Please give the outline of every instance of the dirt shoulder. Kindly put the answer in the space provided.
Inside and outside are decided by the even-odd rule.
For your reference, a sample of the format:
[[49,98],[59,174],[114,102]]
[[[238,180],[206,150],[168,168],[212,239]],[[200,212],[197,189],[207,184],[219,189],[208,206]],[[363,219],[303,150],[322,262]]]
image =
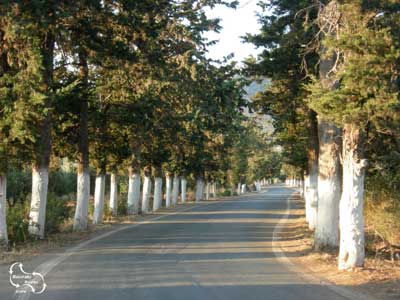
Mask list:
[[315,251],[313,249],[313,233],[308,229],[304,214],[304,204],[302,200],[292,200],[291,204],[290,217],[282,224],[285,229],[279,232],[278,246],[283,250],[292,263],[308,271],[313,275],[322,279],[329,284],[333,284],[339,286],[350,287],[362,293],[370,295],[378,299],[389,300],[400,299],[400,261],[393,263],[389,261],[372,257],[367,257],[364,268],[352,272],[348,271],[337,271],[337,250],[332,250],[326,253]]

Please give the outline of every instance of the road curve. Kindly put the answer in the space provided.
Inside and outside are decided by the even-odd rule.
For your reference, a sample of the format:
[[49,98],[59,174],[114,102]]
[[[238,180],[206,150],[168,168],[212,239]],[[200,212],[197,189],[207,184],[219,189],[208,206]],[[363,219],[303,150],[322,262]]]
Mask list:
[[[275,185],[258,194],[250,194],[240,198],[188,205],[175,214],[160,213],[160,217],[149,216],[146,223],[129,227],[79,247],[61,259],[53,259],[51,269],[45,277],[47,288],[43,295],[30,294],[30,299],[68,300],[93,299],[122,300],[126,299],[145,300],[236,300],[276,299],[285,300],[339,300],[346,299],[324,286],[308,282],[277,258],[283,253],[275,253],[272,243],[273,233],[281,218],[285,216],[287,199],[295,190]],[[28,299],[24,296],[11,294],[9,299]],[[0,285],[0,295],[5,296],[4,285]],[[7,289],[12,291],[12,286]]]

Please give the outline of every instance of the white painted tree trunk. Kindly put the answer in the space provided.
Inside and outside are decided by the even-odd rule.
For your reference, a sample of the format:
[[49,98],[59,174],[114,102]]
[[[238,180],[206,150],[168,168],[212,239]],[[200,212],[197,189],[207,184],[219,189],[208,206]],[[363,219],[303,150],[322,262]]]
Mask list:
[[115,173],[111,173],[110,184],[110,200],[109,205],[111,212],[113,216],[117,216],[118,212],[118,185],[117,174]]
[[74,219],[74,223],[73,228],[76,231],[86,230],[88,226],[88,210],[89,206],[90,188],[90,177],[89,170],[85,169],[81,172],[78,172],[77,177],[77,201]]
[[318,200],[318,162],[316,162],[316,164],[311,168],[309,176],[308,198],[309,204],[310,205],[309,210],[310,208],[309,215],[309,219],[308,221],[310,230],[314,230],[317,225]]
[[101,224],[103,221],[103,216],[105,197],[105,188],[106,176],[104,173],[100,173],[96,176],[95,185],[94,203],[93,224]]
[[340,205],[340,241],[339,262],[338,266],[340,270],[351,269],[364,266],[365,250],[364,224],[363,209],[364,185],[365,171],[367,164],[367,160],[362,158],[363,150],[363,141],[359,130],[356,126],[349,124],[345,124],[343,132],[343,190]]
[[213,197],[216,198],[217,196],[217,182],[213,182]]
[[29,233],[37,236],[44,239],[45,227],[46,209],[48,186],[48,168],[42,168],[38,169],[34,167],[32,170],[32,188],[31,205],[29,217]]
[[240,195],[241,193],[241,183],[239,182],[237,186],[237,194]]
[[307,223],[308,223],[310,218],[311,207],[309,195],[309,184],[310,178],[308,174],[305,174],[304,177],[304,197],[303,195],[305,202],[305,218]]
[[247,193],[246,192],[246,184],[242,184],[241,189],[241,194]]
[[202,178],[197,178],[196,183],[195,201],[198,202],[202,200],[203,200],[203,196],[204,186],[203,188],[204,182]]
[[153,207],[153,211],[157,211],[161,206],[162,200],[162,179],[161,177],[157,177],[155,178],[154,187],[154,192]]
[[8,243],[8,237],[6,219],[6,198],[7,178],[5,173],[0,173],[0,246],[3,248],[7,247]]
[[134,173],[130,175],[128,185],[128,198],[127,202],[128,208],[128,214],[138,214],[139,212],[140,200],[140,186],[141,182],[139,173]]
[[171,206],[172,194],[172,180],[171,175],[167,173],[166,176],[166,207],[170,207]]
[[184,203],[186,202],[187,183],[187,179],[186,178],[182,176],[181,181],[181,202]]
[[172,200],[172,204],[175,205],[178,203],[179,193],[179,186],[180,180],[179,176],[175,175],[173,179],[173,183]]
[[207,202],[210,198],[210,194],[211,186],[210,182],[207,181],[206,183],[205,190],[206,190],[205,193],[205,199]]
[[145,174],[144,179],[143,187],[142,202],[142,210],[141,208],[142,213],[148,213],[149,211],[149,205],[151,193],[151,179],[150,174]]
[[319,140],[320,144],[319,151],[318,195],[318,209],[315,236],[315,245],[317,249],[327,247],[335,247],[339,245],[339,203],[341,195],[341,168],[339,158],[340,153],[339,150],[341,148],[340,141],[341,131],[334,125],[320,120],[319,129]]

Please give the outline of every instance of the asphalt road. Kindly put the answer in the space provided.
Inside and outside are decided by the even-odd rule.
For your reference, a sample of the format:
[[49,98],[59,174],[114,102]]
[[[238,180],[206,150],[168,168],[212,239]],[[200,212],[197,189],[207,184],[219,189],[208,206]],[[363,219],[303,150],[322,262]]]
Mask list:
[[35,269],[45,273],[46,291],[39,295],[31,294],[12,294],[16,290],[7,282],[8,274],[4,275],[5,267],[1,268],[2,272],[0,290],[0,299],[26,299],[73,300],[88,299],[183,300],[253,300],[257,299],[304,300],[327,300],[346,299],[323,285],[307,282],[278,258],[283,254],[275,251],[272,244],[274,230],[286,212],[286,200],[295,190],[277,186],[257,194],[251,194],[231,200],[215,201],[178,206],[176,214],[169,214],[175,210],[165,210],[159,214],[146,217],[143,224],[128,227],[88,243],[79,245],[63,253],[41,257],[24,263],[24,269]]

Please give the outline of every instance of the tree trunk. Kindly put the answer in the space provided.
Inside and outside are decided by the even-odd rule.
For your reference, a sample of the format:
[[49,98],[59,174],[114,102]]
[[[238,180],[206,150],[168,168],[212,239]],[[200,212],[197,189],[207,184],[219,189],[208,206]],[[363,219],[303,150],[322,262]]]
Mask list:
[[341,130],[334,125],[319,119],[319,162],[318,185],[318,208],[315,237],[315,245],[317,249],[321,249],[325,247],[334,247],[338,246],[339,238],[339,203],[341,195],[341,167],[339,158],[341,151]]
[[203,200],[204,184],[203,178],[202,177],[198,177],[196,181],[196,188],[195,197],[195,201],[198,202],[202,200]]
[[186,202],[187,183],[187,180],[184,175],[181,178],[181,202],[184,203]]
[[129,144],[131,151],[130,165],[128,169],[128,173],[129,177],[128,182],[127,208],[128,214],[132,215],[133,214],[138,214],[140,205],[140,190],[141,186],[140,167],[140,157],[141,155],[140,140],[136,138],[132,138],[129,142]]
[[216,198],[217,196],[217,183],[215,182],[213,182],[213,197]]
[[318,125],[317,114],[313,111],[311,109],[308,113],[308,140],[307,145],[308,169],[307,171],[308,175],[308,179],[305,196],[308,208],[307,218],[309,225],[309,229],[314,230],[316,226],[317,221],[318,199],[318,166],[319,148]]
[[6,202],[7,204],[6,198],[7,178],[5,173],[0,173],[0,247],[4,249],[7,248],[8,244],[8,235],[7,231],[6,214]]
[[[31,204],[31,209],[29,217],[29,226],[28,231],[32,234],[43,238],[45,230],[45,219],[47,198],[48,186],[48,173],[51,148],[51,115],[49,112],[43,119],[38,126],[39,132],[39,136],[35,144],[35,150],[32,168],[32,181]],[[43,77],[42,92],[48,96],[52,96],[53,90],[54,52],[55,40],[53,34],[48,32],[43,40],[43,44],[41,49],[43,62]],[[46,100],[45,106],[49,111],[53,106],[51,99],[54,97],[48,97]]]
[[340,205],[340,241],[339,262],[338,266],[340,270],[357,268],[364,266],[365,249],[363,205],[365,170],[367,165],[367,161],[364,157],[364,146],[363,135],[359,128],[352,124],[345,124],[343,131],[343,190]]
[[237,194],[240,195],[241,193],[241,183],[239,182],[237,186]]
[[144,181],[143,186],[142,203],[142,207],[141,209],[142,213],[148,213],[149,211],[149,205],[151,194],[151,176],[150,172],[151,168],[147,167],[144,171]]
[[175,205],[178,203],[179,191],[179,186],[180,180],[179,176],[175,174],[174,176],[173,183],[173,189],[172,196],[173,194],[172,200],[172,204]]
[[207,202],[210,198],[210,193],[211,185],[209,181],[207,181],[206,184],[205,199]]
[[168,171],[166,174],[166,207],[170,207],[171,206],[172,190],[172,180],[171,175]]
[[116,172],[112,172],[110,178],[110,200],[109,205],[111,212],[113,216],[117,216],[118,212],[118,180]]
[[140,199],[140,183],[141,185],[140,175],[139,171],[132,167],[129,170],[128,194],[127,204],[128,208],[128,214],[135,214],[139,213]]
[[162,200],[162,174],[161,167],[157,168],[156,167],[154,174],[155,179],[154,182],[154,190],[153,207],[153,211],[157,211],[161,206]]
[[101,224],[103,221],[104,204],[105,200],[105,189],[106,175],[104,169],[103,169],[98,172],[98,173],[96,177],[95,184],[94,206],[93,220],[93,224]]
[[[77,203],[74,222],[74,230],[83,230],[87,229],[88,208],[89,204],[90,190],[89,158],[88,122],[88,95],[83,95],[80,99],[79,137],[77,164]],[[88,83],[88,76],[89,74],[87,62],[87,53],[83,50],[79,51],[80,74],[79,74],[82,85],[87,89]]]
[[44,238],[45,221],[46,213],[47,191],[48,189],[48,168],[44,168],[40,169],[33,168],[32,173],[32,186],[31,205],[29,219],[29,233],[37,236],[41,238]]

